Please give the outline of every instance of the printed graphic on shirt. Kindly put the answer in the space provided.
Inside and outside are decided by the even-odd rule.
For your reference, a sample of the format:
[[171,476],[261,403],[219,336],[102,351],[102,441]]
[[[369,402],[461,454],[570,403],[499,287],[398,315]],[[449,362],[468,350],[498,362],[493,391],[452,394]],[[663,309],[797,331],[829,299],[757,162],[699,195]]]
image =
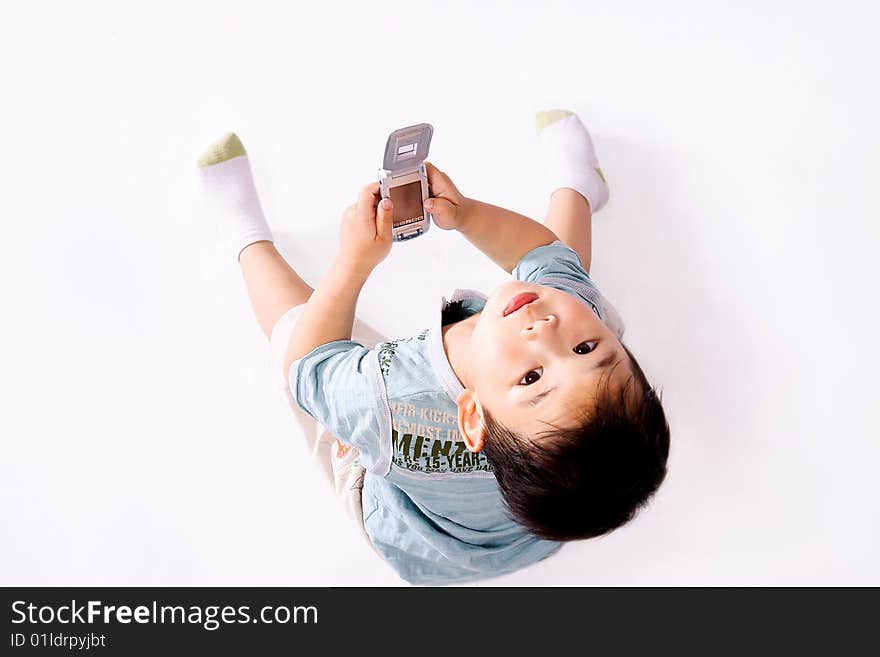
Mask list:
[[395,465],[408,470],[429,473],[468,473],[481,471],[492,472],[492,468],[483,453],[473,453],[468,450],[457,428],[457,418],[445,410],[402,402],[391,402],[392,422],[392,460]]
[[386,376],[389,374],[391,361],[400,343],[415,340],[425,340],[429,329],[425,329],[416,336],[386,341],[379,344],[379,352],[378,356],[380,368],[383,375]]

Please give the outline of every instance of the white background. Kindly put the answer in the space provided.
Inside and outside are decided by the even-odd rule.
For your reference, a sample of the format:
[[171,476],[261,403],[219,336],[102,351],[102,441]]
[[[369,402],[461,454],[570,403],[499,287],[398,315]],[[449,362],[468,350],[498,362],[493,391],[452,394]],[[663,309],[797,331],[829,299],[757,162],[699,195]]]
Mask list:
[[[880,470],[877,421],[878,179],[878,10],[872,2],[704,2],[357,3],[151,2],[136,10],[114,4],[4,2],[0,6],[0,213],[2,225],[0,352],[0,585],[377,585],[402,583],[360,540],[310,464],[292,418],[271,383],[268,344],[254,322],[238,271],[217,245],[195,192],[195,159],[222,132],[236,131],[249,151],[258,189],[281,251],[315,285],[337,243],[338,216],[375,174],[390,130],[426,120],[436,127],[430,160],[450,174],[465,194],[541,218],[548,196],[536,185],[534,111],[558,106],[578,111],[590,129],[612,190],[611,202],[595,219],[593,275],[628,323],[627,342],[663,393],[673,437],[667,482],[638,520],[604,538],[567,545],[559,555],[492,584],[689,585],[880,584],[877,480]],[[410,335],[429,325],[440,296],[459,286],[491,291],[506,276],[459,235],[438,231],[395,248],[362,292],[359,314],[391,338]]]

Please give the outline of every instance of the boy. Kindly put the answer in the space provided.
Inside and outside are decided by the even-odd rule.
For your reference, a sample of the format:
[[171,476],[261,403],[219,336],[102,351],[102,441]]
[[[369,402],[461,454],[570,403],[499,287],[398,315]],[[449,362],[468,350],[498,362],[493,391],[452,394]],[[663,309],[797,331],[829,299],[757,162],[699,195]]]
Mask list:
[[623,328],[589,277],[592,217],[608,200],[608,189],[587,130],[574,113],[556,109],[536,115],[544,168],[552,193],[545,226],[517,213],[464,197],[445,173],[427,163],[431,199],[426,203],[438,228],[458,231],[515,278],[487,296],[472,290],[456,290],[426,330],[398,341],[382,339],[355,317],[356,300],[372,269],[391,252],[391,201],[380,201],[377,182],[363,187],[356,204],[344,211],[339,251],[316,290],[305,284],[276,251],[255,190],[247,156],[238,138],[231,134],[216,142],[200,159],[202,181],[225,239],[238,259],[259,325],[270,339],[295,412],[320,462],[326,466],[369,542],[405,580],[417,584],[448,584],[508,573],[551,555],[566,541],[599,536],[629,521],[665,479],[669,431],[660,401],[620,337]]

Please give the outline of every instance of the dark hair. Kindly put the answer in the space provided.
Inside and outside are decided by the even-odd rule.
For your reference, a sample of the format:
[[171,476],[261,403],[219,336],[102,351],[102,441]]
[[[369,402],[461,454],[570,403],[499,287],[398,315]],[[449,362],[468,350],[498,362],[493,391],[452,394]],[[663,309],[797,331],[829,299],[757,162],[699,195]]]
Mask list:
[[632,376],[615,392],[610,387],[611,370],[604,373],[596,391],[585,391],[584,400],[590,399],[576,428],[554,428],[530,440],[505,428],[483,407],[486,430],[483,450],[492,466],[507,508],[513,518],[535,535],[546,539],[564,541],[590,538],[602,535],[629,522],[657,490],[665,477],[669,445],[669,428],[659,397],[626,346]]

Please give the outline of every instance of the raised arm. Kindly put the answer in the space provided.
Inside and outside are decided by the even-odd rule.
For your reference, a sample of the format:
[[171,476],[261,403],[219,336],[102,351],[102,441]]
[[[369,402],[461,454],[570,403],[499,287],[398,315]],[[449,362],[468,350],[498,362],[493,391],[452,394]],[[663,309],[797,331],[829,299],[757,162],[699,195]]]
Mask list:
[[324,277],[310,297],[297,321],[296,329],[291,336],[285,361],[285,372],[289,372],[291,363],[307,354],[318,346],[337,340],[350,340],[358,297],[369,275],[351,266],[349,262],[337,256],[332,262]]
[[457,229],[473,244],[509,274],[525,254],[536,247],[549,244],[558,238],[555,233],[542,224],[516,212],[473,199],[466,199],[463,216]]
[[426,163],[432,197],[426,205],[431,213],[437,226],[445,230],[457,229],[473,244],[509,274],[525,254],[536,247],[549,244],[558,238],[556,234],[544,225],[516,212],[466,197],[459,192],[448,176],[430,163]]
[[289,372],[292,362],[301,358],[317,347],[333,341],[350,339],[358,297],[362,288],[372,271],[390,252],[392,244],[393,209],[389,200],[380,204],[379,183],[372,183],[362,188],[356,204],[346,209],[341,220],[339,250],[326,274],[310,297],[297,320],[296,329],[290,339],[285,358],[285,372]]

